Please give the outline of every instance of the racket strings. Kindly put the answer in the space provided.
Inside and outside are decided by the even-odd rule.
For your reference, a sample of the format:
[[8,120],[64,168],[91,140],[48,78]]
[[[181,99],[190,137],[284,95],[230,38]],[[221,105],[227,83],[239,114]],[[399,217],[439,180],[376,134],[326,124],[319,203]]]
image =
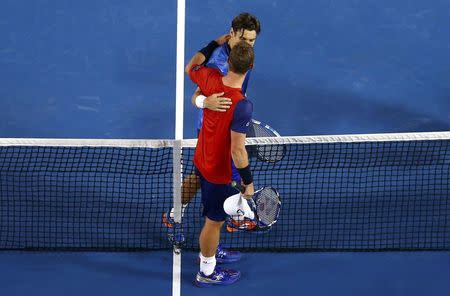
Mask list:
[[264,188],[260,193],[256,202],[256,210],[259,220],[263,223],[268,226],[272,225],[276,220],[278,216],[280,204],[279,206],[279,197],[276,192],[269,188]]
[[[249,154],[255,156],[259,159],[263,161],[270,162],[276,162],[282,160],[285,154],[286,147],[283,145],[258,145],[250,148]],[[252,121],[252,123],[249,128],[247,135],[247,137],[275,137],[280,136],[269,127],[263,125],[256,121]]]

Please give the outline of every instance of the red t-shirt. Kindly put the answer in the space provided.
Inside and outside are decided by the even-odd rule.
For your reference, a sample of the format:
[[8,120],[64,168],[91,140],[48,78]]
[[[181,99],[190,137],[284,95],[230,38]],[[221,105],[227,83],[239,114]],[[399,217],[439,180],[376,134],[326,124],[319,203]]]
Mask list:
[[[230,130],[245,133],[244,129],[236,126],[248,126],[251,119],[252,104],[244,96],[240,88],[234,88],[224,85],[222,81],[222,76],[219,70],[196,65],[189,70],[189,75],[192,81],[197,84],[201,91],[205,96],[209,96],[215,93],[225,92],[223,96],[232,99],[232,104],[226,112],[218,112],[204,109],[203,124],[199,136],[194,156],[194,163],[202,175],[208,182],[216,184],[227,184],[231,182],[231,134]],[[239,105],[238,110],[244,109],[249,110],[245,112],[239,112],[239,114],[235,114],[235,109]],[[242,104],[237,104],[243,100]]]

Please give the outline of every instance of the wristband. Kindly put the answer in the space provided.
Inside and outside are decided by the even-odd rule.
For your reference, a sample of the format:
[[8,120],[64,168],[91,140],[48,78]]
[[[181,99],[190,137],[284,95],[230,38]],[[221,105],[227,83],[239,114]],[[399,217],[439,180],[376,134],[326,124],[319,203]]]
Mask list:
[[237,169],[242,180],[245,186],[246,185],[250,184],[254,181],[253,180],[252,174],[250,169],[250,165],[246,166],[248,167],[243,168],[239,168]]
[[195,103],[197,107],[202,109],[204,108],[204,104],[206,97],[207,96],[201,95],[200,95],[195,98]]
[[198,51],[201,53],[205,56],[206,60],[205,62],[208,61],[211,56],[213,52],[219,45],[215,40],[213,40],[206,46],[200,50]]

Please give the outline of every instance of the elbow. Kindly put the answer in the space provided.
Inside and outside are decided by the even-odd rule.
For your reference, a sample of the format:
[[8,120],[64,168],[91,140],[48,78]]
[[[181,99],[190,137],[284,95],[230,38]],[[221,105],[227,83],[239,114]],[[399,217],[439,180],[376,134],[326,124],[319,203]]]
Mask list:
[[184,70],[187,75],[189,76],[190,71],[194,64],[192,60],[190,61],[189,61],[187,65],[186,65]]

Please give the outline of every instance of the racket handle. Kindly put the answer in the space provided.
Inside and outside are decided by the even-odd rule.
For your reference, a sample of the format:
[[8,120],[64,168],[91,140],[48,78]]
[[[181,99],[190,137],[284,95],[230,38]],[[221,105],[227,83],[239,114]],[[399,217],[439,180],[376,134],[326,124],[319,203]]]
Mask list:
[[246,192],[245,191],[245,186],[242,185],[242,184],[235,182],[237,181],[232,181],[231,184],[231,186],[235,188],[241,192],[242,193]]

